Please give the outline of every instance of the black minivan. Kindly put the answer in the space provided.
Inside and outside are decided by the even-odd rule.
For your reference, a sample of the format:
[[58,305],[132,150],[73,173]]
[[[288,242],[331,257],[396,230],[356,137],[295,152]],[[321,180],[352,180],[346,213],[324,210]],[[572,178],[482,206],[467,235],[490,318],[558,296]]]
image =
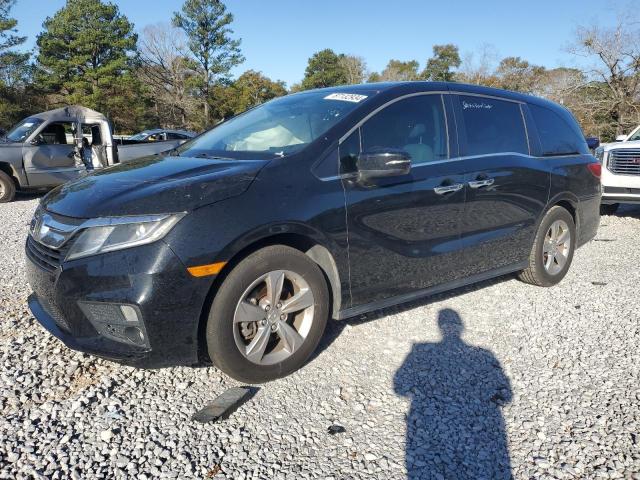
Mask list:
[[28,279],[34,293],[29,298],[30,309],[42,325],[71,348],[132,365],[149,368],[212,362],[230,376],[246,382],[262,382],[289,374],[302,366],[317,347],[329,318],[341,319],[515,271],[522,280],[538,286],[553,286],[567,274],[575,249],[593,238],[599,225],[600,165],[590,153],[578,124],[565,108],[542,99],[501,90],[451,83],[410,82],[336,87],[288,95],[247,111],[168,153],[106,169],[64,185],[44,197],[33,218],[26,244]]

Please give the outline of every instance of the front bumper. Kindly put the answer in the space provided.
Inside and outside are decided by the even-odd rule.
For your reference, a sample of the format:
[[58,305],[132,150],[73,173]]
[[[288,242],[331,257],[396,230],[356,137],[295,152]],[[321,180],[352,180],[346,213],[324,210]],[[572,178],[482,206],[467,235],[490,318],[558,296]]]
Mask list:
[[[44,328],[70,348],[133,366],[148,368],[195,364],[199,363],[198,338],[198,327],[202,311],[212,280],[192,277],[178,258],[162,240],[153,244],[94,256],[63,263],[53,271],[44,268],[26,247],[26,274],[33,293],[29,298],[29,308]],[[98,305],[133,305],[140,316],[145,336],[144,345],[136,345],[110,338],[98,330],[81,307],[87,303]]]
[[633,203],[637,204],[640,203],[640,188],[616,187],[609,187],[605,186],[603,189],[602,204],[629,203]]

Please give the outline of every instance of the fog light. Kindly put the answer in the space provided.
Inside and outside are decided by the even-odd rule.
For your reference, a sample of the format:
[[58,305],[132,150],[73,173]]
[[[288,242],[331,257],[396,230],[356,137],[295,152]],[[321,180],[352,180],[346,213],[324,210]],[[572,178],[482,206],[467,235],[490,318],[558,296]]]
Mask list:
[[78,305],[97,332],[102,336],[121,343],[131,344],[137,346],[150,348],[144,324],[139,310],[136,306],[97,302],[78,302]]

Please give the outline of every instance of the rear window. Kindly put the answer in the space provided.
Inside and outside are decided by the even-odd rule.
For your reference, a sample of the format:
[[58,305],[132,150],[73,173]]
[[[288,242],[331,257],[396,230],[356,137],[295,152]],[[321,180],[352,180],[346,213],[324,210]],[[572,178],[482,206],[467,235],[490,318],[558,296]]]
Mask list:
[[469,96],[459,96],[460,105],[467,139],[467,148],[466,155],[477,155],[506,152],[529,154],[529,149],[526,131],[521,110],[518,103],[483,97]]
[[551,109],[530,104],[529,107],[538,131],[542,147],[542,156],[568,155],[573,154],[586,153],[586,144],[583,135],[577,125],[571,124]]

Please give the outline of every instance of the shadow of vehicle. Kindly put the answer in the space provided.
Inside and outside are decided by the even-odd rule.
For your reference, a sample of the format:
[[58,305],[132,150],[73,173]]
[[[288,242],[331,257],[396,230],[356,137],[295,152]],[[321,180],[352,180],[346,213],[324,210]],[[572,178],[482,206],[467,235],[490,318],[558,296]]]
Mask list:
[[452,479],[466,478],[481,479],[505,479],[512,478],[505,427],[501,407],[510,402],[512,397],[509,379],[505,375],[499,362],[490,351],[466,343],[460,338],[465,326],[458,313],[450,309],[439,311],[438,325],[442,333],[441,342],[415,344],[394,378],[395,393],[411,398],[411,406],[407,421],[406,446],[406,466],[409,479],[429,479],[433,478]]
[[623,217],[640,218],[640,205],[630,204],[623,204],[619,209],[613,216]]
[[14,204],[16,202],[29,201],[39,199],[43,197],[49,191],[44,191],[24,192],[18,191],[14,200],[13,199]]

